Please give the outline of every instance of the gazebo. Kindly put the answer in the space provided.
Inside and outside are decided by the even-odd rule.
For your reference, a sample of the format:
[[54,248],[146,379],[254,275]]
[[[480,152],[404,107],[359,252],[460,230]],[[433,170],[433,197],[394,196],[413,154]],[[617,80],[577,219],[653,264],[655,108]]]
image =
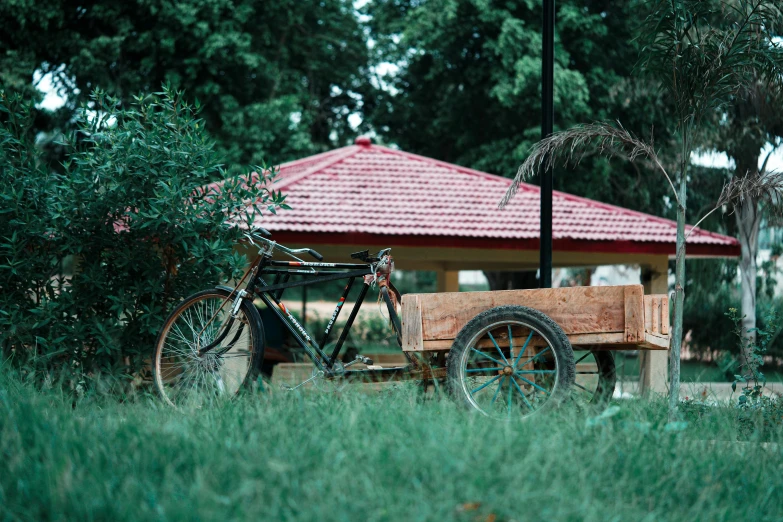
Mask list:
[[[538,186],[523,184],[514,200],[502,211],[497,204],[511,183],[510,179],[375,144],[368,137],[358,137],[355,144],[281,165],[276,189],[283,190],[292,209],[264,218],[259,224],[271,231],[275,240],[288,246],[307,246],[315,248],[330,261],[348,260],[350,252],[376,247],[392,247],[396,266],[400,269],[437,271],[439,291],[458,291],[458,270],[536,270],[539,265],[540,195]],[[585,267],[603,265],[640,265],[646,293],[668,293],[668,260],[675,255],[676,222],[556,191],[553,196],[553,267]],[[740,252],[739,242],[734,238],[694,228],[687,242],[688,257],[737,257]],[[654,390],[665,382],[649,375],[666,371],[665,351],[647,356],[645,375]]]

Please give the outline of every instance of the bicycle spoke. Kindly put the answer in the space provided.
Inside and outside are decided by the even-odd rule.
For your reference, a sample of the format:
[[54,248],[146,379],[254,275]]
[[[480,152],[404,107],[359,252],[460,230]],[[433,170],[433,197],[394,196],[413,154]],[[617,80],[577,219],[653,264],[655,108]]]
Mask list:
[[580,388],[586,392],[589,393],[594,393],[592,392],[581,385],[575,382],[573,384],[579,388]]
[[222,354],[221,359],[234,358],[248,358],[252,355],[249,351],[244,353],[240,354],[233,354],[223,355]]
[[[512,405],[511,407],[512,397],[512,388],[510,383],[508,387],[509,388],[508,393],[508,410],[507,415],[510,420],[511,417],[511,411]],[[513,381],[513,378],[509,380]]]
[[[184,307],[172,321],[165,333],[157,354],[157,385],[162,394],[174,405],[204,406],[221,398],[233,396],[240,388],[252,366],[253,340],[250,324],[242,310],[229,327],[228,320],[221,321],[222,312],[220,306],[224,299],[217,296],[207,296]],[[222,332],[224,339],[211,352],[201,356],[197,355],[197,347],[211,344]]]
[[526,366],[529,364],[533,363],[537,360],[548,351],[551,351],[551,347],[547,347],[532,358],[530,359],[522,365],[522,367]]
[[[509,348],[509,358],[512,359],[514,358],[513,351],[513,341],[512,330],[510,324],[506,327],[508,328]],[[508,365],[508,361],[506,361],[507,363]]]
[[577,364],[581,362],[583,360],[588,356],[592,354],[592,353],[588,351],[588,352],[577,360],[576,359],[575,364]]

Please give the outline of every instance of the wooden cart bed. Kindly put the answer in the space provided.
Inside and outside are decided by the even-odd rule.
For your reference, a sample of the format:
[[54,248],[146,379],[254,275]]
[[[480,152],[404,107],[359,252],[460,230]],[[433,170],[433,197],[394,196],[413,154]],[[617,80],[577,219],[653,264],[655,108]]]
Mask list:
[[573,346],[589,346],[593,349],[615,350],[630,349],[665,350],[669,348],[669,304],[667,295],[644,295],[642,285],[596,287],[573,287],[545,289],[417,294],[407,294],[402,297],[402,350],[412,352],[449,350],[458,332],[474,317],[485,310],[501,305],[522,305],[541,311],[553,319],[565,332]]

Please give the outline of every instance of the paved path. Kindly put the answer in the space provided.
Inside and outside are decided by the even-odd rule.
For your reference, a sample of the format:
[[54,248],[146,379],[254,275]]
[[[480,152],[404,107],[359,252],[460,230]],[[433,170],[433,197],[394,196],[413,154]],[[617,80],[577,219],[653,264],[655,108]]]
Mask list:
[[[725,401],[732,398],[732,394],[731,383],[725,382],[704,382],[700,383],[683,383],[680,388],[680,396],[684,399],[686,398],[709,401]],[[617,398],[627,397],[628,398],[638,396],[638,382],[618,382],[613,395]],[[775,382],[773,383],[767,383],[763,391],[764,395],[771,396],[783,397],[783,383]],[[733,393],[733,398],[736,399],[741,395],[741,384],[738,384],[737,391]]]

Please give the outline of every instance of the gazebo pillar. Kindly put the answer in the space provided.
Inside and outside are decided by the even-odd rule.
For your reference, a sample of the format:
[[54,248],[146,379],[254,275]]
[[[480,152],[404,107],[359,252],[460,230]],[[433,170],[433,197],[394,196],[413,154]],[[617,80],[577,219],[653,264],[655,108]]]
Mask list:
[[437,271],[437,292],[459,292],[459,271],[442,269]]
[[[646,395],[651,392],[663,394],[667,394],[668,376],[668,351],[646,350],[639,350],[640,368],[639,390],[641,395]],[[656,256],[650,263],[642,266],[642,282],[645,294],[668,294],[668,256]]]

